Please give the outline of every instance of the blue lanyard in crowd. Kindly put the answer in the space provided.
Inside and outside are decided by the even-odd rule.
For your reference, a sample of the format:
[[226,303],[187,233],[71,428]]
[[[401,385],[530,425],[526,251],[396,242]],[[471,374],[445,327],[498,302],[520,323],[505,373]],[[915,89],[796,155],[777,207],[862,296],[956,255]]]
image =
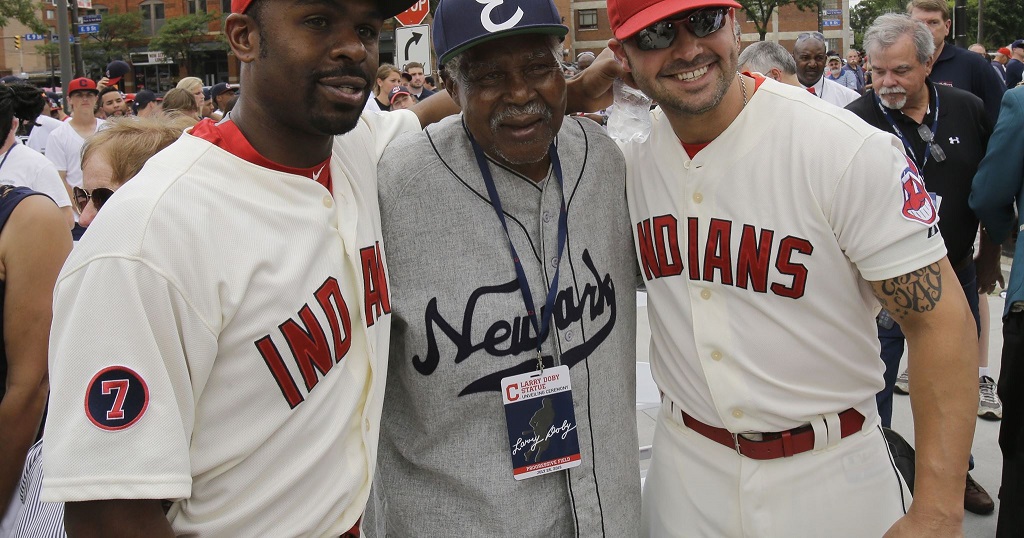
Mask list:
[[489,169],[489,165],[482,149],[472,136],[467,132],[494,210],[506,234],[520,289],[531,322],[537,335],[537,351],[538,369],[543,370],[543,364],[541,356],[542,343],[545,341],[550,328],[558,287],[560,263],[567,235],[567,212],[564,199],[562,170],[554,143],[550,145],[548,152],[552,168],[558,183],[561,203],[558,225],[558,255],[554,275],[548,291],[544,307],[538,317],[531,291],[519,256],[508,231],[507,224],[495,183]]
[[[876,103],[879,107],[883,115],[891,125],[905,147],[906,151],[919,166],[919,172],[923,175],[925,166],[931,153],[931,143],[925,142],[924,158],[923,162],[919,162],[911,145],[901,130],[896,124],[887,109],[881,102],[877,90],[874,95]],[[937,129],[939,114],[939,98],[937,90],[933,84],[932,91],[935,102],[935,111],[932,123],[930,127],[933,142]]]

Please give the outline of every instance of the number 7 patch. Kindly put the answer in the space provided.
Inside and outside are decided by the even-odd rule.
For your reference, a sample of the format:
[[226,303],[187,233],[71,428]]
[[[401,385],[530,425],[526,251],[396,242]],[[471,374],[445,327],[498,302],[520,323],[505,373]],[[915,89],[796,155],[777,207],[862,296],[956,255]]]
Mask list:
[[90,381],[85,400],[85,411],[91,422],[101,429],[109,431],[123,430],[135,424],[144,415],[149,403],[149,391],[147,385],[140,375],[128,368],[121,366],[110,366],[99,371]]

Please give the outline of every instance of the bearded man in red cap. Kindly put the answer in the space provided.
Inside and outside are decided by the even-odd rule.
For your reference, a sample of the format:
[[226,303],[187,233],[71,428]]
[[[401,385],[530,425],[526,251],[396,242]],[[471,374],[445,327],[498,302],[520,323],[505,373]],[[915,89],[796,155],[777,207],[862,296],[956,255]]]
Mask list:
[[[976,375],[977,339],[971,315],[936,228],[937,214],[916,167],[902,152],[899,141],[800,89],[737,72],[738,43],[733,0],[609,0],[609,18],[616,38],[609,45],[636,85],[661,105],[651,113],[652,131],[645,142],[619,143],[627,163],[627,194],[639,261],[647,285],[652,334],[651,366],[663,398],[644,495],[643,536],[956,536],[962,533],[964,485],[978,399]],[[910,345],[917,451],[916,497],[913,502],[891,459],[875,407],[875,394],[884,386],[874,325],[880,302],[904,328]]]

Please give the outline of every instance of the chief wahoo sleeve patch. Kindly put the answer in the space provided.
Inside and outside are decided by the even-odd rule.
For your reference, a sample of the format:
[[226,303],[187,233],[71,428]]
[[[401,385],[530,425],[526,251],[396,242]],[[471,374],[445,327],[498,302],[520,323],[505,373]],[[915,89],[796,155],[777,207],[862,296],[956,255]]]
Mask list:
[[99,371],[90,381],[85,399],[85,411],[91,422],[102,430],[116,431],[128,428],[138,422],[146,412],[149,402],[149,389],[142,377],[131,369],[121,366],[110,366]]
[[901,174],[903,200],[902,215],[908,220],[921,223],[929,226],[935,223],[937,219],[937,211],[923,181],[916,165],[911,159],[907,157],[907,166]]

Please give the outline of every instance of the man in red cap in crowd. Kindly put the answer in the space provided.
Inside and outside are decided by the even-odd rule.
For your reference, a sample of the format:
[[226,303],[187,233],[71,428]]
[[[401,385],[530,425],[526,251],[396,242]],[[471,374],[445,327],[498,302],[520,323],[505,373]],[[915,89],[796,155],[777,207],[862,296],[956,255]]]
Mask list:
[[[651,369],[664,396],[644,495],[643,536],[956,536],[962,533],[964,485],[978,399],[975,371],[977,339],[968,306],[935,228],[936,210],[917,171],[894,138],[794,87],[736,72],[739,41],[734,30],[736,3],[731,0],[608,0],[609,18],[616,38],[609,45],[637,86],[661,105],[651,113],[651,134],[645,142],[620,143],[627,162],[627,193],[639,259],[648,290],[652,333]],[[910,506],[910,494],[893,465],[879,423],[874,396],[884,385],[874,318],[880,302],[903,326],[910,344],[917,451],[916,497]]]
[[[87,139],[92,136],[104,121],[95,115],[95,108],[98,97],[97,85],[95,81],[83,77],[72,80],[68,87],[68,98],[72,111],[71,119],[58,126],[50,133],[46,145],[46,157],[53,162],[65,183],[69,196],[73,198],[72,187],[82,187],[81,149]],[[76,224],[73,234],[77,240],[84,231],[84,228]]]

